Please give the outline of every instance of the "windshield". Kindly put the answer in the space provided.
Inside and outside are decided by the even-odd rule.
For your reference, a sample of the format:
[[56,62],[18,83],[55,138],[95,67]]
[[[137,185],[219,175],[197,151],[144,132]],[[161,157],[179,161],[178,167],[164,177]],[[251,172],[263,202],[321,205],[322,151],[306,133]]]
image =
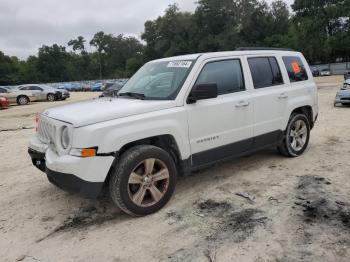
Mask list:
[[118,93],[118,95],[122,95],[134,93],[144,96],[144,99],[167,100],[171,100],[175,99],[191,68],[194,62],[193,60],[185,60],[187,61],[153,62],[145,64],[144,66],[137,71]]

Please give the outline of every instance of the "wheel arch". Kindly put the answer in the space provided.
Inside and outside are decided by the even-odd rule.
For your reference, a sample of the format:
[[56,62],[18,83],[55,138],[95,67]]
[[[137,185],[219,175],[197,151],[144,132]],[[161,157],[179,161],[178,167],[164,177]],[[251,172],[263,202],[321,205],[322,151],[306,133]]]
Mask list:
[[183,162],[181,159],[181,153],[177,143],[173,135],[167,134],[163,134],[165,135],[160,135],[144,138],[127,143],[122,146],[115,156],[115,159],[112,165],[110,170],[107,175],[104,183],[108,185],[111,175],[111,173],[118,163],[118,160],[122,154],[126,152],[129,149],[136,146],[145,145],[152,145],[160,148],[168,152],[174,161],[179,173],[183,173]]
[[26,97],[28,99],[28,103],[30,103],[30,99],[29,96],[25,95],[26,94],[21,94],[17,96],[16,101],[19,105],[19,101],[20,97]]
[[292,109],[291,109],[289,113],[285,123],[284,124],[284,130],[286,130],[289,120],[292,115],[297,113],[306,115],[308,119],[310,124],[310,128],[312,129],[314,125],[314,114],[312,106],[308,105],[303,105],[301,106],[296,107]]
[[313,110],[311,106],[307,105],[305,106],[299,107],[294,109],[291,114],[291,115],[295,113],[298,113],[306,115],[308,119],[310,124],[310,128],[313,128],[314,123],[313,122]]
[[175,139],[172,135],[168,134],[163,134],[165,135],[159,135],[145,138],[130,142],[126,144],[121,147],[117,155],[121,155],[130,148],[135,146],[142,145],[152,145],[161,148],[169,153],[174,160],[176,164],[181,160],[181,154],[179,148]]

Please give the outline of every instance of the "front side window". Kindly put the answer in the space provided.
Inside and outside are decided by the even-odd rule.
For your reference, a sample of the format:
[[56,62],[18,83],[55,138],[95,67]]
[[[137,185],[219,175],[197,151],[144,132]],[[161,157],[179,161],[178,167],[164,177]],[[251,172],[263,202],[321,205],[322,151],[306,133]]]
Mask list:
[[287,70],[289,78],[291,82],[295,82],[304,81],[308,80],[308,76],[304,65],[300,58],[298,57],[286,56],[282,58],[284,59],[283,60]]
[[194,63],[193,59],[184,61],[153,62],[146,64],[133,76],[130,79],[121,89],[118,93],[119,96],[126,97],[135,97],[152,100],[171,100],[175,99]]
[[196,85],[201,84],[217,84],[218,90],[219,95],[231,93],[245,90],[242,69],[240,61],[241,60],[236,59],[232,60],[229,60],[210,62],[205,65],[202,70],[196,82]]
[[278,85],[283,84],[283,80],[281,72],[275,57],[258,57],[254,58],[248,58],[248,61],[252,76],[255,90],[256,89]]

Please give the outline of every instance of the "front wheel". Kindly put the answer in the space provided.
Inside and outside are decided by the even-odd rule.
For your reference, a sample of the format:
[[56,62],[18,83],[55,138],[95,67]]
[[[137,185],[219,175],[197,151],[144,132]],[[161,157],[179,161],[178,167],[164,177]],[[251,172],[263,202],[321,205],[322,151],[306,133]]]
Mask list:
[[56,99],[55,95],[50,93],[50,94],[47,95],[47,100],[50,102],[52,102],[56,100]]
[[281,143],[277,148],[280,153],[285,156],[292,157],[296,157],[301,155],[306,149],[308,145],[310,136],[310,124],[308,118],[303,114],[293,114],[290,119],[287,128],[285,136]]
[[17,104],[20,105],[27,105],[29,102],[29,98],[27,96],[23,95],[22,95],[18,97],[17,100]]
[[161,209],[170,199],[174,191],[177,178],[177,173],[174,161],[168,153],[162,149],[154,146],[146,145],[141,146],[136,146],[126,151],[121,157],[118,165],[112,174],[109,185],[110,193],[111,197],[114,202],[120,209],[129,214],[135,216],[144,216],[155,212]]

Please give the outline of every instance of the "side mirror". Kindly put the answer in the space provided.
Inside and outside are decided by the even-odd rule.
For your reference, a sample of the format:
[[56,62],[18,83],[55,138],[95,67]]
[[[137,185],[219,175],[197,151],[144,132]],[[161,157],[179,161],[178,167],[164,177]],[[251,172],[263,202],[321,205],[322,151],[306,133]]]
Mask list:
[[209,99],[212,98],[216,98],[218,95],[218,91],[217,84],[213,83],[215,84],[199,84],[194,86],[190,93],[188,98],[187,99],[187,103],[190,104],[194,103],[199,100]]

